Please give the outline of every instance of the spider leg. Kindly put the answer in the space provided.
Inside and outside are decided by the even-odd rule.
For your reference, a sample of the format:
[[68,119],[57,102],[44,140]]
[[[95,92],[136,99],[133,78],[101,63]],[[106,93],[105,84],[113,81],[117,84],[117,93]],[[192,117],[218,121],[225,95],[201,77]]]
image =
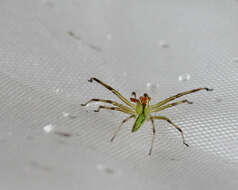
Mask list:
[[181,101],[180,101],[165,105],[166,106],[156,107],[151,110],[151,112],[156,112],[161,111],[170,107],[171,107],[184,103],[192,104],[194,102],[191,102],[186,99]]
[[155,119],[164,120],[168,122],[169,123],[178,130],[181,134],[183,142],[183,144],[187,146],[188,147],[189,146],[185,141],[184,134],[181,128],[180,128],[176,125],[169,119],[167,117],[161,116],[153,116],[150,118]]
[[98,112],[102,109],[114,110],[122,112],[128,114],[133,115],[134,113],[135,112],[131,111],[117,107],[113,107],[103,106],[102,105],[100,106],[95,110],[93,111]]
[[176,95],[170,97],[158,103],[151,106],[152,109],[155,108],[159,107],[175,99],[188,94],[196,92],[202,90],[211,91],[214,89],[204,88],[198,88],[196,89],[195,89],[187,91],[180,93],[179,93]]
[[155,128],[154,121],[152,117],[150,119],[152,123],[152,129],[153,133],[151,145],[149,152],[149,156],[150,154],[151,156],[153,147],[155,136],[156,131]]
[[128,121],[130,119],[136,116],[134,115],[132,115],[123,120],[118,128],[115,132],[112,138],[111,137],[111,142],[114,140],[117,134],[120,130],[120,129],[124,123]]
[[90,100],[84,104],[81,104],[81,106],[87,106],[89,103],[94,102],[102,102],[111,104],[120,108],[123,109],[133,112],[135,111],[133,110],[132,109],[128,107],[118,103],[114,101],[101,99],[92,99]]
[[117,91],[110,86],[108,85],[96,78],[93,77],[91,78],[87,81],[92,82],[93,82],[93,80],[97,82],[109,90],[113,93],[126,104],[131,107],[135,109],[135,105],[130,102]]

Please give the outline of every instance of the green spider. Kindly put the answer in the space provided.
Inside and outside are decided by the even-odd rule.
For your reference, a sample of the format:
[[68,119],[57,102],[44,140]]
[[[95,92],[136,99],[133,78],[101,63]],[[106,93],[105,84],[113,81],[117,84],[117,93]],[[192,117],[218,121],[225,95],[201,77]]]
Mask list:
[[122,112],[131,115],[124,119],[121,123],[119,127],[115,132],[111,140],[112,141],[114,140],[122,125],[130,119],[135,117],[135,121],[131,131],[135,132],[143,125],[145,121],[151,121],[152,125],[152,133],[153,131],[152,141],[149,152],[149,155],[151,155],[153,147],[156,132],[154,123],[154,119],[165,120],[178,130],[181,134],[184,145],[189,146],[185,141],[184,134],[181,128],[174,124],[171,120],[166,117],[162,116],[154,116],[150,113],[158,112],[171,107],[184,103],[193,104],[189,101],[187,99],[172,103],[168,104],[167,103],[184,95],[196,92],[202,90],[211,91],[214,89],[204,88],[199,88],[188,91],[186,91],[170,97],[153,105],[150,105],[151,98],[145,92],[143,97],[142,95],[138,100],[136,97],[136,93],[132,92],[133,98],[130,98],[130,102],[117,91],[108,85],[98,79],[94,77],[87,81],[91,82],[95,81],[102,85],[116,95],[123,102],[128,105],[126,106],[111,100],[97,99],[92,99],[85,103],[80,106],[85,106],[92,102],[100,102],[112,104],[114,107],[103,106],[101,105],[93,111],[98,112],[102,109],[114,110]]

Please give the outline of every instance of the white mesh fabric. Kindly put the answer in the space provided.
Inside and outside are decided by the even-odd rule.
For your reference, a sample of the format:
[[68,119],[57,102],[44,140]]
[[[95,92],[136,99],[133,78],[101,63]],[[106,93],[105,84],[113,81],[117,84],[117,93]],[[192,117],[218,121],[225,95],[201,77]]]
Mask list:
[[[238,1],[232,1],[144,1],[108,1],[52,0],[24,1],[4,0],[0,2],[0,143],[2,152],[0,159],[0,184],[3,189],[137,189],[179,189],[183,190],[198,189],[234,190],[238,188],[238,112],[237,107],[238,81],[238,52],[237,35]],[[146,91],[152,98],[152,104],[183,91],[199,87],[214,88],[212,92],[203,91],[186,96],[187,100],[194,101],[192,105],[181,105],[164,111],[159,114],[167,117],[183,129],[189,148],[185,147],[177,130],[164,121],[156,121],[156,137],[152,157],[147,156],[152,136],[151,123],[147,123],[136,133],[130,133],[133,121],[130,121],[124,125],[113,143],[109,143],[112,135],[126,115],[117,112],[103,111],[96,113],[92,111],[98,104],[84,108],[79,105],[92,98],[101,98],[119,101],[112,93],[96,83],[88,83],[87,80],[94,75],[121,92],[124,96],[129,97],[132,91],[136,91],[139,96]],[[54,130],[48,134],[46,128]]]

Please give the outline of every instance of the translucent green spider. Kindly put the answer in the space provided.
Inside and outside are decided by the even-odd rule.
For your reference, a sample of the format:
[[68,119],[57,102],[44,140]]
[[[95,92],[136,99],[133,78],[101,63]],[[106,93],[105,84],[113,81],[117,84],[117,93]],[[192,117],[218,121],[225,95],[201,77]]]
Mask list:
[[135,132],[143,125],[145,121],[151,121],[152,125],[152,129],[153,133],[151,147],[150,145],[149,155],[151,155],[156,131],[155,129],[154,122],[155,119],[164,120],[168,122],[180,132],[182,137],[183,143],[184,145],[189,146],[185,141],[184,134],[181,128],[174,124],[171,120],[166,117],[162,116],[154,116],[150,113],[158,112],[171,107],[184,103],[193,104],[189,101],[187,99],[172,103],[168,104],[167,103],[184,95],[196,92],[202,90],[211,91],[214,89],[204,88],[199,88],[188,91],[186,91],[170,97],[153,105],[150,105],[151,98],[146,93],[138,99],[136,97],[136,93],[132,92],[133,97],[128,100],[124,97],[117,91],[108,85],[104,83],[96,78],[91,78],[88,82],[93,82],[93,80],[97,82],[102,85],[116,95],[119,99],[127,105],[120,104],[114,101],[101,99],[92,99],[85,103],[80,105],[85,106],[92,102],[101,102],[111,104],[113,105],[113,107],[103,106],[99,106],[97,110],[93,110],[98,113],[102,109],[114,110],[122,112],[131,115],[124,119],[121,123],[119,127],[115,132],[111,140],[112,141],[114,140],[122,125],[130,119],[135,117],[135,121],[131,131]]

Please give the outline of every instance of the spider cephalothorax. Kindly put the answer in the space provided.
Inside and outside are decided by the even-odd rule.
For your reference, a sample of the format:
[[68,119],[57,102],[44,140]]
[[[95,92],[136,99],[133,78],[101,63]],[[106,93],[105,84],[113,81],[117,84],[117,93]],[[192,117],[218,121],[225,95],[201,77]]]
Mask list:
[[132,96],[135,96],[132,98],[130,98],[130,102],[117,91],[110,86],[104,83],[96,78],[92,78],[88,81],[93,83],[93,80],[97,82],[102,85],[116,95],[120,100],[126,104],[126,105],[121,104],[114,101],[109,100],[97,99],[92,99],[85,103],[80,105],[85,106],[89,103],[95,101],[102,102],[114,105],[114,107],[103,106],[99,106],[97,110],[93,111],[98,112],[102,109],[106,109],[119,111],[131,115],[125,119],[121,122],[121,124],[113,136],[111,140],[112,141],[113,141],[120,129],[123,123],[127,121],[132,118],[135,118],[135,121],[131,131],[134,132],[138,130],[144,123],[145,121],[149,121],[149,119],[152,123],[153,134],[152,141],[149,153],[151,156],[155,136],[155,132],[156,132],[154,124],[154,119],[164,120],[171,124],[174,127],[180,132],[183,140],[183,144],[187,146],[189,145],[185,142],[185,141],[183,132],[181,128],[174,124],[171,120],[166,117],[162,116],[155,116],[151,115],[152,113],[161,111],[170,107],[171,107],[184,103],[192,104],[193,103],[187,100],[187,99],[175,102],[168,104],[167,103],[171,101],[187,94],[193,93],[201,90],[212,91],[212,89],[206,88],[199,88],[188,91],[186,91],[170,97],[153,105],[150,105],[149,103],[151,99],[146,93],[138,99],[136,97],[136,93],[132,91]]

